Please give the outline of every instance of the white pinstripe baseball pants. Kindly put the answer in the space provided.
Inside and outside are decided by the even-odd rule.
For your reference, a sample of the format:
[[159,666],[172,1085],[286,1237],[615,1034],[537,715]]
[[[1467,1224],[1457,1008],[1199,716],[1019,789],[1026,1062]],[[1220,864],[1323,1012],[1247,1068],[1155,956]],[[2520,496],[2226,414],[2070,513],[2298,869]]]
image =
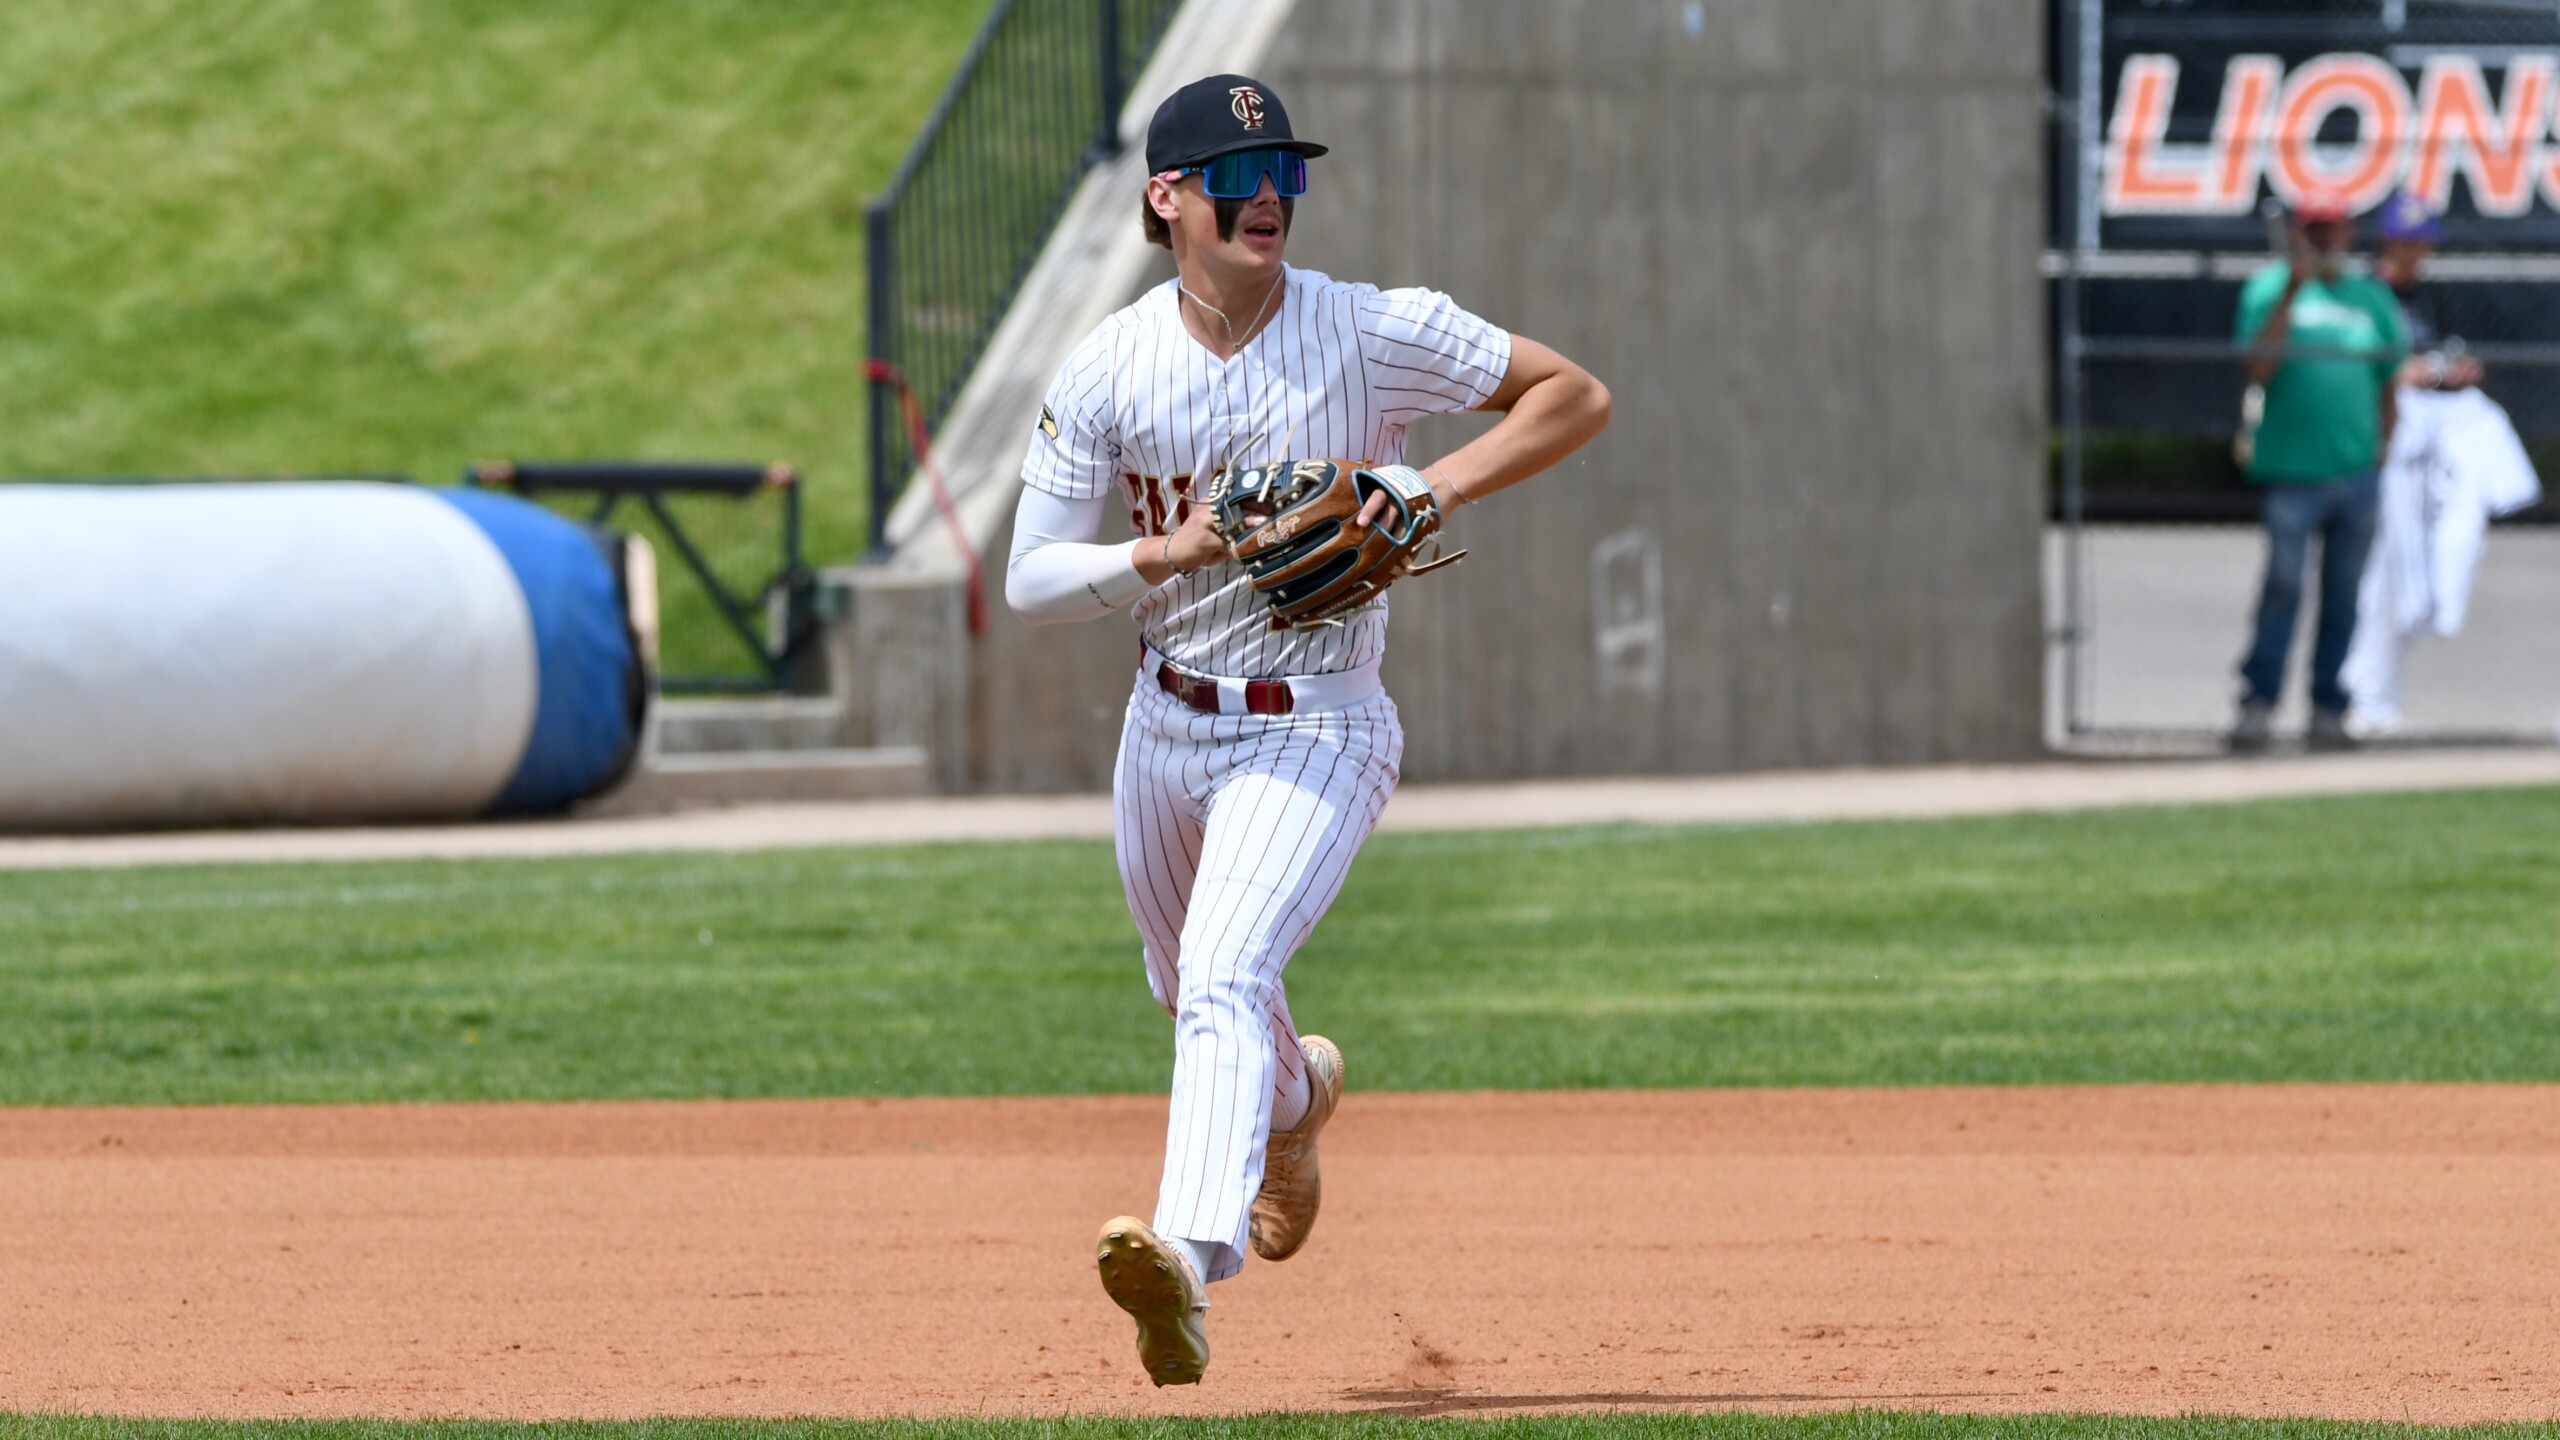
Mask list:
[[1397,781],[1403,738],[1394,706],[1384,693],[1337,711],[1274,716],[1202,714],[1174,700],[1142,674],[1129,706],[1114,782],[1117,852],[1128,903],[1140,933],[1151,992],[1176,1022],[1176,1052],[1163,1179],[1153,1223],[1158,1232],[1219,1247],[1207,1280],[1222,1280],[1241,1270],[1275,1094],[1295,1085],[1304,1063],[1282,985],[1282,970],[1337,896],[1359,847],[1374,827]]

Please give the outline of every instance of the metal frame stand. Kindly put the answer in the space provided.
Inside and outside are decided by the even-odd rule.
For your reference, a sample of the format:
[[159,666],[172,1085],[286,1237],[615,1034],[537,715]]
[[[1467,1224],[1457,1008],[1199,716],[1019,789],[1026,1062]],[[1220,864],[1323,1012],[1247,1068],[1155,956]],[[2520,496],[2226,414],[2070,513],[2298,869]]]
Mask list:
[[[789,688],[793,666],[817,629],[815,573],[803,559],[802,493],[797,470],[786,464],[605,461],[581,462],[503,460],[478,463],[463,470],[464,485],[503,489],[530,498],[562,494],[592,494],[597,501],[585,517],[590,524],[606,525],[625,500],[635,501],[656,520],[684,564],[710,596],[725,625],[756,663],[756,675],[661,674],[660,689],[671,692],[762,692]],[[779,491],[782,510],[777,569],[750,591],[734,590],[720,577],[692,535],[665,502],[673,494],[719,495],[741,502],[768,491]],[[778,597],[783,607],[775,633],[769,635],[762,613]]]

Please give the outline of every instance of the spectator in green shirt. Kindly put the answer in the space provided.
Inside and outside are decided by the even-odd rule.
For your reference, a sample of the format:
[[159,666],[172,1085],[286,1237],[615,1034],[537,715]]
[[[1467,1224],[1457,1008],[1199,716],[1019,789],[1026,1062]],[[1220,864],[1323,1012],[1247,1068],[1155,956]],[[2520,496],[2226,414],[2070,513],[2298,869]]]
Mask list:
[[2264,402],[2248,467],[2249,479],[2263,489],[2262,511],[2270,545],[2252,642],[2240,668],[2244,689],[2230,745],[2239,752],[2265,748],[2303,596],[2305,563],[2315,534],[2321,542],[2318,610],[2311,670],[2313,717],[2307,741],[2314,750],[2352,748],[2344,720],[2350,700],[2339,677],[2353,633],[2362,573],[2371,548],[2378,509],[2378,470],[2395,414],[2393,381],[2405,344],[2399,304],[2389,287],[2371,277],[2344,273],[2343,258],[2355,235],[2352,213],[2341,199],[2314,195],[2297,204],[2290,227],[2291,256],[2252,275],[2242,290],[2234,332],[2247,351],[2250,379],[2263,388]]

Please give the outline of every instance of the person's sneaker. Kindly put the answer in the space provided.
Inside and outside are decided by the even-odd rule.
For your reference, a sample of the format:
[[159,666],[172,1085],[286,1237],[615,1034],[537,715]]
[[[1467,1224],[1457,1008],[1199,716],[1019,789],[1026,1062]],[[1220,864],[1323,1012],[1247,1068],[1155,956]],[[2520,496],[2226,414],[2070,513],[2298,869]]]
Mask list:
[[1310,1035],[1300,1039],[1310,1085],[1310,1101],[1306,1114],[1293,1130],[1271,1134],[1267,1142],[1264,1178],[1250,1211],[1250,1243],[1255,1254],[1268,1261],[1281,1261],[1291,1257],[1303,1246],[1314,1224],[1322,1198],[1317,1146],[1318,1135],[1340,1101],[1345,1065],[1339,1048],[1325,1037]]
[[2306,737],[2307,748],[2315,752],[2334,752],[2351,751],[2359,748],[2359,741],[2348,729],[2345,711],[2315,709]]
[[1143,1367],[1156,1386],[1199,1383],[1210,1357],[1203,1318],[1207,1304],[1204,1285],[1185,1256],[1137,1218],[1122,1215],[1106,1223],[1098,1240],[1097,1262],[1101,1280],[1111,1299],[1136,1320],[1138,1353]]
[[2252,754],[2265,751],[2270,744],[2273,707],[2269,702],[2252,699],[2243,702],[2237,719],[2228,737],[2228,746],[2233,753]]

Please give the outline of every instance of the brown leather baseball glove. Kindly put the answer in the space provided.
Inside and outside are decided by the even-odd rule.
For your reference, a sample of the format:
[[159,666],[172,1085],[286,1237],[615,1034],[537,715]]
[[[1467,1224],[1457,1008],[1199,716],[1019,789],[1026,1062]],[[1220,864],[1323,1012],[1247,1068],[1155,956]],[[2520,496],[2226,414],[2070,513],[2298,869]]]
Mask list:
[[[1402,465],[1373,466],[1346,459],[1306,459],[1215,474],[1195,500],[1212,508],[1212,525],[1272,609],[1275,630],[1337,622],[1343,614],[1370,603],[1404,575],[1424,573],[1455,562],[1467,552],[1438,555],[1436,536],[1443,518],[1429,481],[1415,468]],[[1387,494],[1388,502],[1376,524],[1357,528],[1350,523],[1374,494]],[[1417,564],[1417,552],[1429,542],[1435,557]]]

